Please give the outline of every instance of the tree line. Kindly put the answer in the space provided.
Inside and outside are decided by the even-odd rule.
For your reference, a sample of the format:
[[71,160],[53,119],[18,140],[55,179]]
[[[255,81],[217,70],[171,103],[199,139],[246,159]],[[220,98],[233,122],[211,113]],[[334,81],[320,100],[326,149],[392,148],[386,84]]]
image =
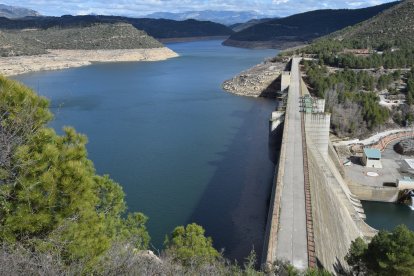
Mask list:
[[[360,41],[340,41],[335,39],[325,38],[316,41],[303,49],[296,50],[296,54],[302,54],[311,55],[316,58],[323,61],[327,65],[340,68],[359,69],[374,69],[382,67],[388,69],[410,68],[414,66],[414,48],[412,44],[405,43],[391,44],[382,44],[373,48],[364,44]],[[345,49],[364,49],[370,52],[365,56],[358,56],[352,53],[347,53]]]
[[383,81],[380,82],[366,71],[343,70],[339,70],[332,73],[328,73],[328,69],[322,62],[308,61],[304,60],[303,64],[306,75],[307,81],[313,90],[313,93],[318,97],[326,99],[326,107],[328,112],[332,113],[332,128],[339,135],[357,135],[364,134],[360,131],[367,130],[373,130],[374,128],[383,124],[389,119],[390,113],[388,109],[379,105],[379,98],[373,91],[379,84],[383,85]]

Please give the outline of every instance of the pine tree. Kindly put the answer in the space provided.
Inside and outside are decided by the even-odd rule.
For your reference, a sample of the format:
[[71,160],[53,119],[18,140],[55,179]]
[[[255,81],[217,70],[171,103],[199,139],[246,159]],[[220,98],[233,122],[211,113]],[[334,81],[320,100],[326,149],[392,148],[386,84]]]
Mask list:
[[185,265],[188,265],[193,262],[200,263],[212,262],[217,259],[220,255],[218,251],[214,249],[212,239],[209,237],[205,237],[205,230],[200,226],[194,223],[184,226],[180,226],[175,228],[171,235],[167,237],[165,242],[166,250],[167,254],[172,255],[175,259],[179,261]]
[[0,187],[0,242],[12,244],[20,243],[34,250],[47,251],[56,251],[67,263],[78,259],[91,264],[116,241],[128,241],[138,249],[146,249],[150,240],[145,225],[147,218],[139,213],[129,215],[123,218],[126,208],[122,188],[107,176],[100,176],[96,174],[92,161],[88,159],[86,148],[87,138],[83,135],[79,134],[72,128],[65,128],[62,137],[57,134],[45,125],[51,118],[47,100],[37,96],[33,91],[13,81],[0,77],[0,125],[1,149],[5,149],[7,154],[1,156]]

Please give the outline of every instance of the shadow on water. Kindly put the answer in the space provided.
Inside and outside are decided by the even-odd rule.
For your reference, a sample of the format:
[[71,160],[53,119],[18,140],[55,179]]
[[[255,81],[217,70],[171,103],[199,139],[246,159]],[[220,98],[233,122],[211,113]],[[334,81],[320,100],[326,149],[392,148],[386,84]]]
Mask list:
[[[214,245],[217,249],[224,249],[224,255],[231,260],[237,260],[240,264],[253,248],[259,261],[261,256],[267,216],[275,164],[273,163],[277,154],[273,154],[281,147],[275,140],[276,136],[269,133],[268,120],[270,116],[269,109],[256,105],[247,113],[257,114],[257,116],[234,114],[234,116],[242,116],[244,121],[237,133],[233,141],[225,152],[219,152],[220,160],[211,164],[217,169],[192,215],[189,222],[195,222],[205,227],[207,235],[213,237]],[[258,99],[258,101],[270,101],[265,99]]]

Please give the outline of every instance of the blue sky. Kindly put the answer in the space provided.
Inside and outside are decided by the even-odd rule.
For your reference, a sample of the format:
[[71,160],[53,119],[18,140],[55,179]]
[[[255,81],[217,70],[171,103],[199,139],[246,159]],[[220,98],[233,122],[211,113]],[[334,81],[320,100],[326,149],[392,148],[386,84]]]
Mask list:
[[5,4],[25,7],[33,9],[44,15],[52,15],[57,16],[65,14],[71,14],[75,15],[82,14],[89,14],[93,13],[97,14],[135,16],[142,16],[153,12],[164,11],[174,12],[194,10],[224,10],[247,11],[255,11],[269,15],[280,16],[285,16],[301,12],[318,9],[333,8],[357,8],[370,6],[394,1],[392,0],[346,0],[342,1],[332,0],[208,0],[122,0],[112,1],[108,0],[104,1],[92,0],[3,0],[2,3]]

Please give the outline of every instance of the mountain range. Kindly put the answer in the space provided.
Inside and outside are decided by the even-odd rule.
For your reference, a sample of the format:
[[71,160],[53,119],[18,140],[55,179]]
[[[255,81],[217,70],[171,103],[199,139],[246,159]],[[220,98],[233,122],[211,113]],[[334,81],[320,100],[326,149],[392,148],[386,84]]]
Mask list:
[[[282,49],[308,43],[317,38],[330,34],[347,27],[357,24],[353,29],[353,39],[364,39],[371,36],[365,32],[371,33],[372,41],[379,34],[387,34],[383,42],[390,39],[398,39],[403,36],[401,32],[407,34],[412,32],[413,20],[407,12],[410,8],[409,3],[413,4],[413,0],[405,0],[359,9],[319,10],[302,13],[283,18],[260,18],[264,15],[254,12],[214,11],[207,10],[203,11],[191,11],[179,13],[154,13],[148,16],[155,18],[134,18],[119,16],[87,15],[83,16],[75,16],[67,15],[59,17],[41,16],[37,12],[24,8],[0,5],[0,30],[6,31],[28,29],[46,29],[56,27],[60,28],[87,27],[99,24],[127,23],[157,39],[164,41],[193,38],[210,37],[229,37],[223,44],[229,46],[252,48],[273,48]],[[406,5],[407,10],[394,12],[398,24],[389,24],[379,16],[383,13],[392,13],[397,4]],[[364,27],[359,27],[364,20],[368,20]],[[370,29],[377,29],[379,33],[373,34]],[[232,22],[245,22],[224,26]],[[205,20],[221,21],[223,24]]]
[[158,12],[147,15],[144,17],[159,19],[167,19],[183,21],[183,20],[192,19],[203,21],[210,21],[220,23],[226,25],[232,25],[238,23],[243,23],[255,19],[259,19],[269,17],[265,15],[257,12],[251,11],[222,11],[205,10],[201,11],[188,11],[176,13],[168,12]]
[[30,16],[41,16],[39,15],[41,14],[36,11],[29,9],[21,7],[13,6],[8,5],[0,4],[0,17],[13,18],[20,18]]
[[336,10],[330,9],[312,11],[294,15],[288,17],[270,20],[257,24],[235,33],[228,38],[223,44],[229,46],[252,48],[262,47],[265,48],[275,48],[282,49],[307,43],[317,38],[356,24],[366,20],[401,2],[395,2],[359,9],[340,9]]
[[184,38],[195,37],[228,36],[235,32],[228,27],[218,23],[207,21],[198,21],[193,19],[189,19],[184,21],[179,21],[164,19],[138,18],[134,18],[115,16],[92,15],[78,16],[65,15],[60,17],[29,17],[17,19],[0,18],[0,29],[5,30],[16,30],[36,28],[37,29],[45,29],[55,27],[63,28],[82,27],[87,27],[95,24],[108,23],[127,23],[132,25],[139,30],[143,30],[148,34],[158,39]]

